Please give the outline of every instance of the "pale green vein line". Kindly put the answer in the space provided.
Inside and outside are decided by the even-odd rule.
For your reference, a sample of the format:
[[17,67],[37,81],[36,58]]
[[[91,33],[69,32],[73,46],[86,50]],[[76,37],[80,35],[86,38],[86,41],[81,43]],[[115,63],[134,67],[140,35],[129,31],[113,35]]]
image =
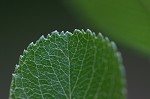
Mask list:
[[[27,95],[24,89],[22,78],[21,77],[21,82],[22,90],[25,96],[27,97]],[[18,78],[13,77],[16,79]],[[21,72],[22,74],[22,71]]]
[[[56,76],[56,78],[58,81],[63,91],[63,92],[67,99],[69,99],[61,83],[54,69],[52,65],[51,60],[49,61],[51,65],[51,66],[55,76]],[[56,35],[55,37],[55,43],[56,41]],[[56,45],[57,45],[57,44],[56,43]],[[50,47],[50,46],[49,45],[49,47]],[[49,57],[49,59],[50,59],[50,58]]]
[[95,44],[95,39],[93,39],[94,47],[93,45],[94,49],[93,48],[94,52],[94,60],[93,58],[94,61],[92,67],[92,75],[90,79],[90,81],[87,88],[83,97],[85,97],[82,99],[86,99],[86,96],[89,90],[92,83],[93,78],[94,76],[95,70],[96,56],[97,52],[97,48]]
[[[40,92],[42,99],[44,99],[43,92],[42,94],[41,84],[38,77],[40,76],[39,73],[39,71],[37,65],[35,63],[36,67],[35,65],[36,69],[36,70],[38,74],[37,81],[38,79],[38,86],[40,90]],[[34,64],[35,62],[35,51],[34,53]]]
[[[47,51],[45,47],[43,47],[45,51],[48,55],[49,56],[57,56],[55,55],[50,55],[48,51]],[[61,51],[66,58],[68,58],[63,51],[64,50],[61,50],[57,45],[58,48],[57,49]],[[67,76],[69,76],[65,73],[67,72],[64,72],[64,69],[63,71],[60,65],[60,67],[61,71]],[[45,60],[46,60],[46,59],[45,58]]]
[[[72,59],[73,59],[75,54],[76,54],[78,48],[79,42],[79,38],[77,34],[77,37],[78,41],[76,47],[75,46],[75,51],[71,59],[69,60],[72,61]],[[72,95],[73,94],[72,91],[72,89],[70,93]],[[74,85],[73,88],[75,87]]]
[[[105,74],[106,75],[108,70],[108,66],[105,66],[104,69],[104,73],[103,71],[102,77],[99,81],[99,84],[97,90],[95,94],[94,99],[97,99],[98,98],[98,94],[102,94],[98,92],[100,91],[100,90],[105,78]],[[103,62],[104,60],[101,61]],[[103,52],[102,51],[102,53],[103,53]],[[102,63],[102,64],[103,64],[103,63]]]
[[[69,50],[68,51],[68,60],[69,64],[68,62],[69,68],[69,99],[71,99],[71,83],[70,85],[71,81],[70,75],[71,77],[70,72],[70,61],[69,54]],[[69,48],[68,45],[68,41],[67,43],[67,49],[69,49]]]
[[[71,62],[70,64],[69,50],[69,45],[68,47],[69,41],[64,40],[61,36],[61,38],[66,42],[67,46],[67,50],[68,56],[64,53],[65,52],[58,47],[63,54],[67,59],[68,61],[68,65],[69,71],[67,72],[69,72],[68,76],[68,80],[69,86],[68,85],[69,89],[68,87],[69,91],[69,99],[71,99],[71,83],[70,72],[70,68],[71,64],[70,66]],[[68,36],[67,34],[66,36]]]
[[[83,58],[83,60],[81,64],[79,72],[77,76],[77,79],[73,88],[72,93],[74,92],[76,85],[79,79],[79,77],[83,67],[83,62],[84,62],[87,51],[87,47],[88,43],[89,40],[87,40],[85,48],[86,48]],[[82,36],[84,37],[83,34]],[[89,39],[89,34],[88,37]]]

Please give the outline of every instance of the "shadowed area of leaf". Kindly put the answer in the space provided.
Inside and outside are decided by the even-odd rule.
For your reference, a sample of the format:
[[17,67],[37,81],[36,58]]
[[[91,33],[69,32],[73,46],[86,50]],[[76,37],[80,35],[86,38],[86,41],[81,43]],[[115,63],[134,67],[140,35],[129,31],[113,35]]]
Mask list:
[[100,32],[97,36],[92,32],[88,29],[87,31],[82,30],[82,31],[76,29],[73,33],[67,32],[62,32],[60,33],[56,31],[52,32],[52,35],[48,34],[46,38],[43,35],[35,44],[31,43],[23,53],[20,57],[19,61],[19,65],[16,65],[15,72],[13,75],[10,91],[10,98],[17,99],[33,99],[31,98],[38,99],[36,98],[45,99],[76,99],[125,99],[126,97],[125,81],[124,76],[124,71],[121,60],[120,54],[117,50],[116,46],[114,42],[110,42],[108,38],[104,38]]

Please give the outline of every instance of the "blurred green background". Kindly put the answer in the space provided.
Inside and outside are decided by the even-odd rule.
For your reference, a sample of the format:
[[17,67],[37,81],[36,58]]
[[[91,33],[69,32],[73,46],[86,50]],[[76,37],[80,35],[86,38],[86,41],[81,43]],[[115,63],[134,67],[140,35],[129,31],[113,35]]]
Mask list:
[[112,37],[119,42],[121,43],[119,44],[124,44],[125,46],[133,48],[146,54],[150,55],[150,43],[149,45],[150,39],[149,41],[150,35],[150,1],[148,0],[67,0],[71,2],[66,2],[67,4],[71,3],[70,7],[74,8],[74,11],[80,15],[82,15],[82,20],[83,18],[91,24],[100,29],[108,35]]
[[150,1],[146,0],[121,0],[123,1],[115,0],[67,0],[61,1],[63,0],[43,1],[12,1],[0,1],[0,63],[0,99],[7,99],[9,94],[9,90],[11,79],[11,75],[13,71],[15,66],[18,62],[19,56],[32,40],[34,42],[42,35],[46,35],[51,32],[55,30],[62,31],[72,31],[77,28],[86,30],[88,28],[97,33],[101,31],[103,35],[108,36],[111,40],[115,41],[118,47],[122,54],[126,71],[127,84],[128,90],[128,99],[150,99],[150,63],[150,16]]

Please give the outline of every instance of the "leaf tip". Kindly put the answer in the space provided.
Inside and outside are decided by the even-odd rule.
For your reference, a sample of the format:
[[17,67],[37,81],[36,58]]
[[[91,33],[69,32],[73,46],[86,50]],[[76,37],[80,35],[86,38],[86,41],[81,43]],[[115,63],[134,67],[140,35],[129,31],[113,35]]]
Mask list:
[[36,41],[35,45],[34,42],[31,47],[36,45],[38,43],[43,41],[47,39],[47,37],[46,39],[44,35],[43,35]]
[[51,36],[49,33],[46,38],[50,38]]
[[23,55],[20,55],[20,59],[24,58],[23,57]]
[[32,42],[28,45],[27,49],[28,49],[33,46],[36,45]]
[[73,35],[71,32],[67,31],[64,33],[67,35]]
[[117,52],[116,55],[118,58],[120,63],[124,62],[123,61],[122,56],[120,52]]
[[93,36],[94,35],[96,34],[89,29],[88,30],[87,28],[86,33],[88,33]]
[[86,33],[83,28],[82,30],[81,28],[80,32],[83,32],[81,33],[86,34]]
[[111,42],[110,41],[108,37],[105,37],[105,39],[107,42]]
[[44,35],[43,35],[39,38],[41,39],[45,39]]
[[62,36],[65,35],[64,31],[61,31],[60,35]]
[[99,32],[98,35],[99,38],[104,39],[103,35],[101,35],[103,34]]
[[110,42],[112,47],[115,51],[117,51],[117,47],[115,42],[113,41]]
[[26,54],[28,51],[24,49],[23,54]]
[[17,76],[17,75],[13,73],[12,75],[15,79]]
[[53,33],[50,35],[59,35],[59,32],[56,30],[50,33]]
[[[124,63],[123,62],[122,56],[120,52],[118,52],[116,53],[116,57],[117,57],[120,64]],[[120,72],[121,70],[123,74],[125,77],[125,69],[123,65],[120,66]]]
[[20,66],[16,64],[15,70],[16,68],[17,70]]
[[76,29],[75,28],[74,33],[80,33],[82,32],[78,29]]

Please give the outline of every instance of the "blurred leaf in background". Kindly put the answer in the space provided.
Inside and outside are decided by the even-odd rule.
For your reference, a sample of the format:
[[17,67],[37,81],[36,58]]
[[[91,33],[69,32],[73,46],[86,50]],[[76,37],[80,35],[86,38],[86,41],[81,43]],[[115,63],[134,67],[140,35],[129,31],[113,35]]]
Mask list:
[[80,15],[82,20],[88,21],[88,22],[104,33],[106,33],[121,44],[123,44],[127,46],[142,52],[146,54],[150,55],[150,30],[150,1],[146,0],[72,0],[68,3],[69,2],[65,2],[70,6],[68,7],[74,6],[72,7],[76,12],[76,13]]

